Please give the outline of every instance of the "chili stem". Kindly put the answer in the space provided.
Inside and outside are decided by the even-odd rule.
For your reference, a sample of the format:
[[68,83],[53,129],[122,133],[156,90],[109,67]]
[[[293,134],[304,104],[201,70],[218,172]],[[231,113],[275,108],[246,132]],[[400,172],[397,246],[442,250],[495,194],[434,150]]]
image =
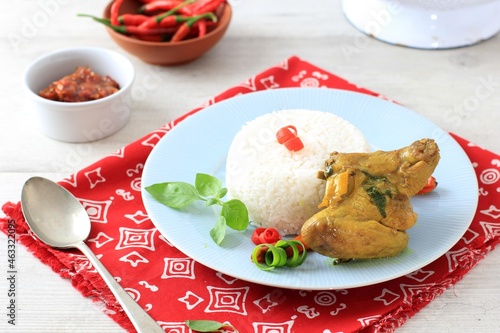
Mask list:
[[159,23],[165,18],[168,16],[175,14],[178,10],[187,5],[196,1],[197,0],[188,0],[184,1],[170,10],[166,12],[155,17],[156,22]]
[[187,20],[180,26],[176,32],[172,37],[171,42],[178,42],[184,39],[189,33],[193,25],[200,20],[207,18],[215,22],[217,21],[217,17],[212,13],[207,13],[199,15],[198,15],[191,18]]
[[[78,14],[78,16],[85,17],[89,17],[98,22],[108,27],[117,32],[122,34],[143,35],[156,35],[167,34],[172,33],[172,30],[168,28],[144,29],[140,27],[132,26],[123,26],[121,25],[117,26],[111,24],[109,19],[105,19],[86,14]],[[181,22],[191,19],[191,18],[182,17],[178,17],[180,23]]]

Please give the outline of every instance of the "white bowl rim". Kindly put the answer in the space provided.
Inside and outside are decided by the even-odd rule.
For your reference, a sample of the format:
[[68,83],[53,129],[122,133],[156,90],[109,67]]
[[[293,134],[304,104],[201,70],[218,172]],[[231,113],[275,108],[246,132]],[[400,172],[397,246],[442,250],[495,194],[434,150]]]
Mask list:
[[[23,85],[30,95],[40,102],[45,103],[49,106],[55,106],[60,107],[64,105],[65,109],[67,107],[69,112],[74,111],[79,111],[78,108],[82,106],[91,106],[94,104],[102,103],[110,99],[118,98],[129,90],[135,78],[135,69],[131,61],[127,57],[120,53],[106,48],[90,46],[79,46],[77,47],[71,47],[63,48],[41,55],[31,62],[25,70],[23,76]],[[31,70],[44,60],[59,54],[78,54],[78,52],[102,52],[120,58],[129,69],[131,74],[130,78],[125,85],[120,85],[120,89],[115,93],[99,99],[95,100],[80,102],[63,102],[50,100],[40,96],[28,86],[27,81]]]

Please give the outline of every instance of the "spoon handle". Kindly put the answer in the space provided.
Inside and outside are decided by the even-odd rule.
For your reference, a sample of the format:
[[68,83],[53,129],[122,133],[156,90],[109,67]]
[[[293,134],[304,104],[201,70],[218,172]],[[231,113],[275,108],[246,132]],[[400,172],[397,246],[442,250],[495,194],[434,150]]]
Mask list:
[[102,264],[92,251],[86,244],[82,242],[75,245],[90,261],[99,273],[127,314],[138,333],[165,333],[165,331],[160,327],[158,323],[147,314],[130,296],[116,281],[109,272]]

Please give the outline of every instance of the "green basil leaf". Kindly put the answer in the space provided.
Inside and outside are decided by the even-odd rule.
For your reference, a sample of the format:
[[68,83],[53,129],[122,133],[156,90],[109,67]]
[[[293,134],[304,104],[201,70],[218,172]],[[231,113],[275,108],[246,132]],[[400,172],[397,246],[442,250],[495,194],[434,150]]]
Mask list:
[[214,242],[218,245],[220,245],[223,240],[225,236],[226,230],[226,221],[225,217],[221,215],[222,216],[219,216],[213,229],[210,230],[210,235]]
[[216,332],[223,327],[224,327],[224,324],[216,321],[208,320],[186,320],[185,322],[188,327],[193,330],[201,332]]
[[219,204],[219,200],[215,198],[210,198],[206,201],[206,205],[207,207],[210,206],[214,205]]
[[198,192],[194,186],[190,184],[182,182],[167,182],[163,183],[154,184],[145,188],[147,192],[151,194],[157,201],[171,208],[181,208],[185,207],[189,205],[195,201],[200,199]]
[[227,188],[221,188],[217,195],[217,198],[221,199],[222,198],[226,195],[228,191]]
[[248,211],[244,203],[237,199],[232,199],[222,204],[221,215],[225,217],[227,226],[235,230],[245,230],[248,226],[249,222]]
[[195,180],[195,186],[201,196],[216,196],[222,187],[222,181],[213,176],[207,174],[197,173]]

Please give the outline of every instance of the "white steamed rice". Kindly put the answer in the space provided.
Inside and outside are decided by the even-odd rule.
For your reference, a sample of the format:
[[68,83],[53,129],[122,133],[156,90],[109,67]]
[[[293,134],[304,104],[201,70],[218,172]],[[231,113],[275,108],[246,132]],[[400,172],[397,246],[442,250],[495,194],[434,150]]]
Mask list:
[[[324,193],[324,182],[316,177],[318,171],[323,170],[325,161],[333,151],[346,152],[369,152],[369,144],[361,132],[353,125],[339,116],[326,112],[301,109],[277,111],[260,116],[244,125],[236,135],[228,152],[226,167],[226,185],[230,197],[240,199],[247,206],[252,224],[264,227],[275,227],[283,234],[297,234],[305,221],[317,212]],[[297,134],[304,144],[304,148],[297,152],[292,152],[276,142],[276,132],[281,128],[290,124],[297,128]]]

